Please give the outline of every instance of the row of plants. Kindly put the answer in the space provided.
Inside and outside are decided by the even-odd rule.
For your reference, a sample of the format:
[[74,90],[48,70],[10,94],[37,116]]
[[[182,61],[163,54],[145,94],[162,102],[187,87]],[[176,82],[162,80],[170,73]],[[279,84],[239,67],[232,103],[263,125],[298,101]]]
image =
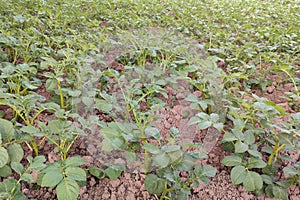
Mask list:
[[[287,189],[292,186],[300,186],[300,163],[289,154],[299,154],[299,81],[296,63],[299,56],[299,17],[297,1],[247,1],[241,10],[239,1],[188,1],[184,3],[171,1],[79,1],[64,2],[36,1],[0,1],[0,20],[0,103],[2,110],[0,122],[0,199],[27,199],[20,190],[22,181],[42,187],[56,188],[57,199],[76,199],[79,194],[79,188],[86,183],[88,173],[100,179],[106,176],[112,179],[118,178],[127,166],[104,162],[102,167],[91,166],[82,167],[86,162],[79,156],[69,157],[76,140],[86,137],[90,132],[99,132],[103,138],[101,151],[124,151],[129,162],[138,162],[146,176],[144,185],[147,191],[160,199],[185,199],[200,182],[209,183],[209,177],[215,176],[216,170],[213,166],[197,164],[199,160],[208,158],[202,144],[181,145],[181,132],[175,127],[170,128],[168,136],[163,136],[155,125],[156,111],[168,107],[164,99],[168,99],[167,85],[178,90],[178,81],[187,81],[191,91],[200,90],[203,98],[188,93],[185,100],[191,102],[191,108],[199,112],[189,120],[189,125],[197,124],[200,130],[215,129],[222,134],[223,149],[233,153],[219,162],[230,168],[232,184],[242,184],[247,190],[279,199],[288,199]],[[294,113],[288,113],[279,105],[267,99],[251,94],[253,90],[265,90],[273,83],[265,77],[270,74],[280,74],[283,84],[292,83],[293,87],[286,97]],[[114,60],[124,66],[123,72],[106,67],[104,55],[115,48],[122,54]],[[40,151],[44,145],[52,145],[60,159],[50,164]],[[94,110],[100,110],[111,118],[112,122],[101,122]],[[51,96],[47,99],[38,92],[43,87]],[[277,123],[277,118],[287,115],[288,121]],[[219,67],[220,62],[227,66],[224,71]],[[52,116],[44,120],[39,119],[44,115]],[[25,157],[27,148],[32,154]],[[188,177],[184,180],[181,175],[187,173]],[[6,110],[11,110],[12,116],[8,116]]]

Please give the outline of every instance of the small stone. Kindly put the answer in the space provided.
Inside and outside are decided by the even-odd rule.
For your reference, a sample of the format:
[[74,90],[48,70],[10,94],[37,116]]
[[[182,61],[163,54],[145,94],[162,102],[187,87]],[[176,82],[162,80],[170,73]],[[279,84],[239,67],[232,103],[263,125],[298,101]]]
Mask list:
[[185,99],[186,95],[183,93],[178,93],[176,96],[176,97],[178,100],[182,100]]
[[57,154],[53,152],[49,152],[48,156],[48,160],[51,164],[52,163],[56,161],[60,160],[60,158]]
[[110,182],[111,186],[115,188],[119,186],[120,184],[120,180],[118,179],[114,180],[113,180]]
[[92,156],[85,156],[81,157],[86,161],[86,165],[87,163],[88,165],[93,163],[94,160]]
[[267,92],[269,93],[273,93],[275,89],[275,87],[274,86],[271,86],[267,87]]
[[90,154],[92,155],[96,155],[97,154],[97,150],[94,145],[90,144],[89,144],[87,149]]
[[51,199],[51,195],[48,191],[44,196],[44,199]]
[[169,122],[165,122],[164,125],[166,129],[170,129],[171,128],[171,124]]
[[89,180],[89,185],[92,186],[94,186],[96,183],[94,176],[93,178],[92,176],[90,182]]
[[115,193],[114,191],[111,195],[111,199],[110,197],[111,200],[116,200],[117,198],[117,197]]
[[84,200],[88,200],[89,198],[89,196],[86,192],[84,195],[83,193],[82,199]]
[[130,192],[128,192],[126,196],[127,199],[136,199],[134,193]]
[[26,195],[27,194],[29,193],[29,189],[26,188],[22,190],[22,193]]
[[193,94],[200,98],[201,96],[202,98],[202,92],[197,90],[197,92],[196,90]]
[[102,199],[110,199],[110,195],[111,196],[109,192],[109,191],[106,190],[103,192]]
[[131,178],[131,174],[127,173],[124,174],[125,179],[130,180]]
[[80,195],[82,195],[87,191],[87,187],[85,186],[84,186],[80,188]]

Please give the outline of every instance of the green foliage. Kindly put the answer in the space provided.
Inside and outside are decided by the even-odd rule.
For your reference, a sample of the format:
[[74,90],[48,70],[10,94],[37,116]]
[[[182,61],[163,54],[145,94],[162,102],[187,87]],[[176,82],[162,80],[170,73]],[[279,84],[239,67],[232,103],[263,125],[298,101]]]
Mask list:
[[56,191],[58,199],[77,199],[79,192],[79,182],[86,182],[86,171],[78,166],[85,164],[85,162],[82,158],[77,156],[78,157],[72,157],[62,161],[57,161],[53,163],[49,163],[41,172],[42,173],[38,175],[42,178],[39,184],[43,187],[48,187],[55,188],[56,186]]
[[[206,155],[201,144],[192,144],[188,147],[181,145],[181,133],[173,126],[168,136],[163,135],[153,122],[157,119],[156,111],[168,108],[170,100],[177,101],[168,88],[178,91],[183,80],[190,84],[184,89],[185,99],[198,114],[189,119],[189,125],[197,125],[200,130],[214,129],[223,134],[222,143],[224,150],[233,152],[220,162],[226,166],[232,167],[230,175],[233,184],[242,184],[247,190],[279,199],[288,199],[286,189],[294,185],[299,186],[299,162],[290,157],[290,153],[299,153],[300,120],[299,69],[299,4],[297,0],[283,1],[243,1],[243,6],[237,1],[224,0],[198,1],[148,1],[114,0],[102,2],[96,1],[23,1],[0,1],[0,144],[0,175],[3,180],[0,184],[0,199],[25,199],[20,190],[21,181],[38,184],[42,186],[56,188],[58,199],[76,199],[82,182],[86,182],[86,171],[80,167],[85,162],[79,157],[67,157],[77,139],[100,127],[103,138],[102,151],[125,150],[127,161],[137,161],[146,174],[145,189],[160,198],[183,199],[190,194],[190,188],[201,181],[207,183],[215,174],[215,169],[208,165],[201,166],[194,163],[198,160],[205,159]],[[115,179],[120,176],[126,166],[107,163],[100,168],[90,165],[87,171],[95,177]],[[289,105],[283,106],[261,97],[259,91],[268,92],[275,86],[276,91],[290,89],[283,94]],[[60,160],[53,163],[45,163],[45,157],[38,151],[46,144],[53,144]],[[34,152],[35,158],[27,157],[28,165],[20,164],[24,156],[23,144]],[[116,63],[125,69],[112,69],[107,61],[111,55]],[[102,112],[110,118],[108,122],[100,121],[95,112]],[[40,172],[38,180],[33,180],[32,169]],[[180,173],[188,173],[187,181],[182,181]],[[7,178],[17,172],[19,179]],[[281,117],[288,118],[283,122],[277,122]],[[40,116],[52,118],[40,120]]]
[[[280,125],[275,125],[274,120],[278,117],[286,114],[283,108],[272,102],[254,95],[255,101],[240,104],[244,109],[245,114],[236,115],[235,110],[231,108],[228,116],[234,124],[230,130],[225,132],[222,141],[225,149],[236,154],[232,156],[227,156],[220,162],[225,165],[233,167],[231,170],[231,179],[234,184],[242,184],[248,191],[256,191],[256,193],[264,193],[271,197],[275,197],[279,199],[287,199],[287,194],[286,189],[290,186],[297,185],[298,172],[291,166],[284,167],[284,159],[294,163],[295,161],[281,151],[295,152],[299,151],[299,141],[293,137],[299,132],[289,126],[293,126],[295,115],[291,115],[289,124],[285,122]],[[279,172],[280,166],[284,168],[284,174],[289,181],[280,180],[276,175]],[[257,128],[257,123],[263,128]]]

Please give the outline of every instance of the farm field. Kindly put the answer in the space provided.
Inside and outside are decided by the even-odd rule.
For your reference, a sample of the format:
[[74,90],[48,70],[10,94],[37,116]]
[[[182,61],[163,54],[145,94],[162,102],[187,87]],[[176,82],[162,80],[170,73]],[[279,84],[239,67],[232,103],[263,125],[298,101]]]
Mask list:
[[263,200],[267,199],[300,200],[300,86],[300,0],[189,0],[185,1],[175,0],[121,0],[70,0],[60,1],[38,0],[0,0],[0,200],[47,199],[69,200],[136,199],[240,199]]

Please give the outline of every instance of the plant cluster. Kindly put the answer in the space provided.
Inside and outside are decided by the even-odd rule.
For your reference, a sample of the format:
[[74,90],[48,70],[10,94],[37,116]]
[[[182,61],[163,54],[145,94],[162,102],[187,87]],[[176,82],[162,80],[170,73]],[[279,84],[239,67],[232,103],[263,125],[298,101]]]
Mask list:
[[[212,165],[200,165],[199,161],[207,158],[205,144],[194,143],[183,145],[178,127],[172,127],[167,135],[163,135],[156,125],[158,119],[156,112],[169,106],[165,101],[169,96],[166,86],[178,90],[178,82],[185,81],[192,92],[187,92],[185,100],[190,102],[190,107],[199,113],[189,119],[189,125],[197,125],[200,130],[216,130],[215,138],[221,137],[222,147],[229,153],[219,162],[229,167],[231,180],[234,185],[242,184],[247,190],[279,199],[288,199],[287,189],[293,186],[300,186],[300,160],[294,156],[300,153],[300,110],[299,75],[300,9],[298,0],[240,1],[219,0],[203,1],[150,1],[115,0],[100,2],[95,0],[51,1],[0,1],[0,195],[0,199],[27,199],[21,191],[21,182],[56,189],[57,198],[62,200],[77,199],[80,187],[86,184],[88,173],[100,179],[106,177],[117,179],[127,167],[120,164],[104,163],[102,167],[86,166],[80,155],[70,156],[75,141],[98,131],[103,139],[101,152],[124,151],[128,162],[138,162],[142,173],[146,174],[145,189],[159,199],[185,199],[200,182],[208,183],[217,171]],[[289,85],[289,90],[282,94],[288,103],[288,109],[260,95],[276,85],[276,90],[282,90]],[[122,71],[106,66],[106,53],[116,49],[120,51],[120,55],[113,57],[114,61],[123,66]],[[45,145],[50,145],[59,158],[50,164],[42,150]],[[94,111],[100,111],[111,118],[109,122],[101,121]],[[192,91],[197,91],[202,94],[197,96]]]

